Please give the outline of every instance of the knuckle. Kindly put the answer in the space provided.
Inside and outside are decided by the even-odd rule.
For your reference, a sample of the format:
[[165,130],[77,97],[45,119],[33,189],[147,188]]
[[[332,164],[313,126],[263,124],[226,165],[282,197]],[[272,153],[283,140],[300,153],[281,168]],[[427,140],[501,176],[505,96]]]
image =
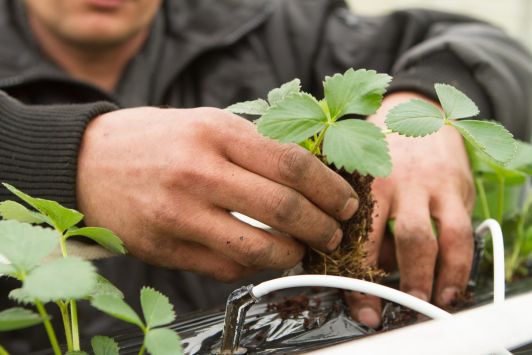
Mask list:
[[412,248],[423,249],[424,253],[436,254],[438,250],[438,244],[436,238],[434,237],[430,223],[398,223],[396,226],[396,241],[400,247],[408,248],[408,249]]
[[253,238],[251,243],[249,243],[243,253],[243,261],[246,266],[265,266],[270,265],[271,261],[271,257],[273,246],[273,241],[263,238]]
[[267,205],[267,208],[273,217],[275,222],[280,225],[297,223],[300,219],[302,214],[301,209],[302,202],[300,197],[295,193],[284,191],[280,191],[271,195],[270,200]]
[[307,151],[295,144],[284,145],[279,155],[278,164],[279,174],[281,178],[289,183],[298,183],[305,175],[309,168],[312,157],[311,153]]

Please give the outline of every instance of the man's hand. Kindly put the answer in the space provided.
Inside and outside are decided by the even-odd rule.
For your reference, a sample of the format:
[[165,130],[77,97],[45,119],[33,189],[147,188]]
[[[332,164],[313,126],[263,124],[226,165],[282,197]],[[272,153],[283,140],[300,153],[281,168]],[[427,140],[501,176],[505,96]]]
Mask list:
[[[335,249],[342,237],[338,221],[350,218],[356,211],[358,204],[356,193],[345,181],[308,152],[296,145],[281,144],[260,135],[251,122],[221,110],[206,108],[180,110],[147,108],[138,108],[113,112],[100,116],[90,123],[84,135],[78,163],[77,192],[79,207],[86,217],[86,224],[109,227],[121,237],[132,254],[150,263],[207,274],[221,280],[232,281],[263,268],[287,269],[298,263],[304,254],[303,243],[326,252]],[[235,219],[229,211],[236,211],[261,221],[290,236],[273,235]]]
[[[400,272],[400,289],[426,301],[431,300],[439,306],[447,306],[454,300],[457,294],[465,289],[471,266],[473,251],[473,243],[471,221],[470,217],[474,203],[474,190],[472,176],[462,138],[454,128],[445,126],[438,133],[422,138],[409,138],[393,134],[388,137],[389,147],[393,162],[393,172],[388,178],[376,179],[373,185],[373,191],[377,202],[374,217],[373,232],[367,247],[369,264],[378,264],[379,255],[386,250],[384,243],[386,224],[389,219],[395,219],[395,231],[394,236],[395,254]],[[353,317],[373,328],[380,324],[381,303],[378,298],[357,293],[348,293],[347,298]],[[384,120],[388,111],[397,104],[420,96],[412,93],[397,93],[387,96],[379,112],[367,119],[384,128]],[[435,235],[431,227],[431,217],[435,220],[439,237]]]

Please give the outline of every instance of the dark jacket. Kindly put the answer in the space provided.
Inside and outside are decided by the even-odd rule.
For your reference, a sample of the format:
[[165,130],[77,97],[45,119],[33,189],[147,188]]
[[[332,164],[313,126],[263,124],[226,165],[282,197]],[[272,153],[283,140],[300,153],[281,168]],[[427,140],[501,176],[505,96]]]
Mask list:
[[[433,82],[447,82],[461,88],[478,103],[483,117],[496,118],[522,139],[528,139],[531,125],[532,99],[532,61],[525,50],[498,29],[467,17],[425,10],[399,11],[383,17],[371,18],[353,15],[340,0],[170,0],[165,2],[152,27],[149,39],[141,51],[128,65],[114,93],[106,93],[92,85],[70,78],[42,54],[29,29],[21,0],[0,0],[0,91],[0,141],[0,180],[9,182],[32,195],[54,199],[71,207],[76,207],[75,180],[78,148],[87,122],[98,114],[119,108],[149,105],[183,107],[211,106],[223,107],[238,101],[264,97],[270,89],[296,77],[301,78],[304,90],[321,97],[323,76],[345,71],[349,67],[374,69],[395,76],[389,91],[413,90],[434,98]],[[145,265],[128,256],[97,262],[99,269],[124,291],[129,302],[137,305],[139,286],[150,285],[169,295],[179,313],[222,304],[226,296],[237,285],[222,285],[190,273],[166,270]],[[89,325],[86,331],[93,334],[111,326],[112,320],[94,322],[95,314],[80,314]],[[21,341],[17,351],[28,352],[27,342]],[[0,200],[12,197],[2,188]],[[13,285],[2,279],[3,290]]]

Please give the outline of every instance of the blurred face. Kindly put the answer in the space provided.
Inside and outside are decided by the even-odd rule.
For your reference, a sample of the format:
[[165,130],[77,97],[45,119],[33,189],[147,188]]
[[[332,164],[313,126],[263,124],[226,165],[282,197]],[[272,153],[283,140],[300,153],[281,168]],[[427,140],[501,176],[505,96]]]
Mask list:
[[39,27],[44,29],[60,39],[75,45],[97,47],[117,45],[125,42],[149,26],[161,4],[161,0],[25,0],[30,17],[33,23],[37,22]]

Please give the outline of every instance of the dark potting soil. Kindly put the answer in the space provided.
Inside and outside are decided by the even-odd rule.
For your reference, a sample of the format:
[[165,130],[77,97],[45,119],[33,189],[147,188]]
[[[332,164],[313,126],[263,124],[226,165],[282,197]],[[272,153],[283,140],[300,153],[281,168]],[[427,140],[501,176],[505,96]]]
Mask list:
[[350,219],[341,223],[343,234],[342,242],[338,248],[330,254],[326,254],[313,249],[309,249],[303,261],[303,268],[307,273],[318,274],[336,275],[374,281],[378,281],[385,273],[375,267],[367,266],[365,262],[366,255],[363,245],[368,239],[369,234],[372,230],[372,218],[375,202],[372,195],[371,186],[374,179],[372,176],[364,176],[357,173],[349,174],[342,170],[337,171],[354,189],[357,192],[359,200],[359,207],[354,216]]

